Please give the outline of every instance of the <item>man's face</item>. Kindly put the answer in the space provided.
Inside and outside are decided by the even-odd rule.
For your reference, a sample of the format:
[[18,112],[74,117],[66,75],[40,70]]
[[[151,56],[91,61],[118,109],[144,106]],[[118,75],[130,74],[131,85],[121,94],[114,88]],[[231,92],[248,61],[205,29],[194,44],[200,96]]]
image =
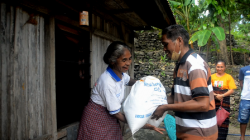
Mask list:
[[168,58],[171,59],[173,51],[178,52],[179,52],[180,48],[178,47],[177,46],[175,42],[177,41],[174,42],[170,39],[168,39],[165,33],[162,37],[162,44],[164,45],[164,49],[163,49],[165,52]]

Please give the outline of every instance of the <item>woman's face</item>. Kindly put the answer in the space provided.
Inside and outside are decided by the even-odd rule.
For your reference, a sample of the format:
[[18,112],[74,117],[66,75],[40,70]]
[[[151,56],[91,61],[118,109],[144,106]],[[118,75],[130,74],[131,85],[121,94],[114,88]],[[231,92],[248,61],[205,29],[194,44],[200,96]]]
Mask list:
[[123,55],[119,57],[114,65],[114,69],[118,71],[119,72],[123,73],[127,71],[128,71],[130,65],[132,61],[132,56],[129,50],[127,49],[126,48]]
[[219,74],[223,74],[224,73],[226,68],[224,63],[223,62],[219,62],[218,64],[217,62],[216,69],[217,73]]

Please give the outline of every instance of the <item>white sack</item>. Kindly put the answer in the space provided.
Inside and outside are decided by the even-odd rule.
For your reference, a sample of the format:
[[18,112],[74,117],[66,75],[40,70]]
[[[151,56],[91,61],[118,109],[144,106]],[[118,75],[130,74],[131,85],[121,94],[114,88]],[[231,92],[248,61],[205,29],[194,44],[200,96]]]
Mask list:
[[133,85],[131,90],[130,93],[126,99],[123,104],[123,109],[129,126],[133,134],[139,130],[141,128],[148,122],[148,123],[157,127],[158,127],[163,120],[167,112],[164,113],[163,117],[157,120],[152,120],[151,117],[153,113],[159,105],[167,104],[167,98],[164,86],[161,84],[160,80],[156,78],[151,76],[147,76],[142,78]]

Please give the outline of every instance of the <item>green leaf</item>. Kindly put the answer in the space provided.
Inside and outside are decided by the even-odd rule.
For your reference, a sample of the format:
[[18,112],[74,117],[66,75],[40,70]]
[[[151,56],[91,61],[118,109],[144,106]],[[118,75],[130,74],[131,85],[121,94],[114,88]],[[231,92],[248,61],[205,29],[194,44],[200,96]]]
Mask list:
[[205,30],[207,28],[207,24],[203,24],[203,29]]
[[210,25],[210,27],[214,28],[212,27],[214,27],[214,23],[211,22]]
[[192,0],[185,0],[184,5],[185,6],[189,5],[190,4]]
[[222,19],[225,19],[225,16],[223,15],[221,15]]
[[212,2],[216,5],[219,3],[215,0]]
[[222,19],[225,19],[225,16],[222,12],[221,15]]
[[174,6],[175,7],[179,6],[180,5],[182,4],[179,2],[174,1],[170,0],[169,0],[170,4]]
[[211,35],[212,31],[208,30],[203,30],[202,33],[199,34],[198,45],[199,46],[203,46],[207,44],[208,40]]
[[211,4],[212,0],[207,0],[207,2],[206,0],[207,4]]
[[221,8],[224,10],[226,14],[229,14],[229,12],[225,7]]
[[218,39],[219,40],[221,41],[225,39],[225,35],[224,30],[222,27],[215,27],[211,29]]
[[198,40],[199,38],[199,34],[203,33],[202,32],[202,30],[200,31],[198,31],[193,34],[189,40],[189,44],[190,44]]
[[214,16],[214,17],[218,15],[217,14],[215,11]]
[[222,9],[220,7],[218,10],[218,14],[221,14],[222,13]]
[[213,42],[214,42],[217,50],[219,49],[219,44],[217,39],[213,34],[211,37]]

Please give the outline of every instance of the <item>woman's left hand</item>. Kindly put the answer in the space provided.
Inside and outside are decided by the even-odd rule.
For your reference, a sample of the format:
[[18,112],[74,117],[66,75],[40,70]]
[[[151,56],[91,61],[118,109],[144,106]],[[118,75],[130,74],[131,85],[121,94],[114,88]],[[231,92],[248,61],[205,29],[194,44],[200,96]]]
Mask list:
[[161,134],[163,134],[163,131],[167,131],[165,129],[156,127],[154,127],[151,129]]
[[216,94],[216,98],[220,101],[224,100],[223,99],[223,95],[218,94],[217,96]]
[[146,124],[141,128],[146,129],[150,129],[155,131],[161,134],[163,134],[163,131],[165,131],[165,129],[156,127],[150,124]]

